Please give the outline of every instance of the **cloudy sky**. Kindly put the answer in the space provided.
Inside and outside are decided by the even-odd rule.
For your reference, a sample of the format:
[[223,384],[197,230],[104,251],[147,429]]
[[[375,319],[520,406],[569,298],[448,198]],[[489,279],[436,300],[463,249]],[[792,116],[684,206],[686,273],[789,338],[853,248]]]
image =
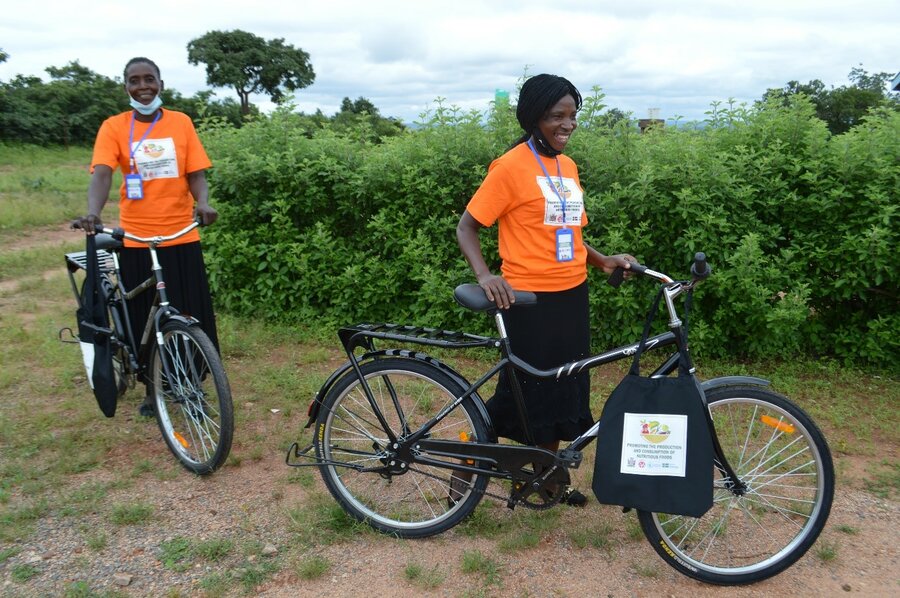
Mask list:
[[[819,79],[829,86],[847,85],[849,69],[860,64],[870,73],[900,71],[900,6],[896,0],[754,0],[747,2],[704,0],[632,0],[614,3],[601,0],[420,0],[414,1],[312,0],[153,0],[148,2],[27,0],[4,12],[0,25],[0,46],[11,58],[0,66],[0,81],[21,74],[45,77],[46,66],[62,66],[74,60],[102,75],[121,78],[123,65],[132,56],[146,55],[159,63],[166,85],[188,96],[207,87],[203,67],[188,65],[186,43],[212,30],[244,29],[267,39],[278,38],[309,53],[316,75],[315,84],[297,93],[295,100],[301,111],[335,113],[343,97],[370,99],[384,115],[412,122],[438,98],[464,109],[487,110],[497,88],[514,92],[523,73],[549,72],[566,76],[586,95],[597,84],[607,94],[607,104],[643,118],[652,107],[664,118],[702,119],[711,102],[732,98],[749,103],[788,81]],[[219,97],[237,96],[231,90],[217,90]]]

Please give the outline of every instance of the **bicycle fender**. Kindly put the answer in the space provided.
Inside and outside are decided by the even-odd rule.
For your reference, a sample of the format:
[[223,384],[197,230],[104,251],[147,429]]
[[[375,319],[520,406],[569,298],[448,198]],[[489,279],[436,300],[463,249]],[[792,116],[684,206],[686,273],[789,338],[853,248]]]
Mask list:
[[750,376],[726,376],[715,378],[701,382],[701,387],[704,392],[716,388],[724,386],[746,385],[767,386],[771,384],[769,380]]
[[[470,384],[463,376],[450,366],[423,353],[404,349],[386,349],[363,354],[357,361],[359,365],[367,361],[383,357],[401,357],[424,362],[436,367],[449,376],[463,388],[467,388]],[[310,428],[317,419],[322,400],[333,385],[353,368],[351,362],[347,361],[331,374],[317,393],[309,407],[308,414],[309,418],[304,428]],[[477,393],[473,393],[471,399],[476,409],[482,417],[487,426],[490,438],[497,440],[491,420],[483,401]]]

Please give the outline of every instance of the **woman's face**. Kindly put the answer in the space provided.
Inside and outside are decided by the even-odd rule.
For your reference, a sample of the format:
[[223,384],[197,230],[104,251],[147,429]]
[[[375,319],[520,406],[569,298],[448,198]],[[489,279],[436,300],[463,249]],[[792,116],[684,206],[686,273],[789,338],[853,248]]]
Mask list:
[[127,70],[126,74],[125,87],[128,94],[137,101],[143,104],[148,105],[159,94],[163,87],[163,82],[158,76],[155,68],[151,65],[146,63],[139,62],[131,65]]
[[538,126],[544,137],[553,148],[558,151],[563,151],[572,133],[577,127],[576,117],[577,111],[576,103],[572,95],[566,95],[547,111],[539,121]]

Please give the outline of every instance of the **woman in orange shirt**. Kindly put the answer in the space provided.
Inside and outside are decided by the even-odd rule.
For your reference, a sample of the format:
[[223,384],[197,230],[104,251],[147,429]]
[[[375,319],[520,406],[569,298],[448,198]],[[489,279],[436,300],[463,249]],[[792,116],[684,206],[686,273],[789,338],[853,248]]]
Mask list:
[[[513,352],[536,368],[546,369],[590,355],[590,325],[587,278],[587,263],[610,274],[616,267],[629,268],[630,254],[605,256],[583,242],[581,231],[587,220],[576,164],[562,153],[577,125],[576,115],[581,105],[581,94],[567,79],[545,73],[528,79],[521,89],[516,115],[525,133],[506,153],[491,164],[486,178],[470,201],[457,226],[458,245],[489,299],[502,309]],[[532,438],[538,446],[556,452],[561,440],[572,440],[594,423],[589,406],[589,372],[559,380],[536,379],[519,372]],[[497,435],[525,442],[507,376],[501,372],[495,394],[486,404]],[[479,240],[479,230],[498,222],[501,274],[492,273],[485,262]],[[516,310],[512,289],[536,292],[538,304]],[[566,503],[581,506],[587,498],[576,490],[568,490],[563,498]]]
[[[208,187],[205,174],[211,163],[188,116],[180,112],[162,109],[160,94],[164,87],[158,66],[148,58],[138,57],[128,61],[124,71],[125,88],[133,109],[108,118],[98,132],[93,151],[88,199],[88,214],[79,219],[80,226],[89,234],[94,234],[95,226],[102,225],[100,215],[109,195],[114,170],[120,167],[126,178],[120,189],[120,224],[127,232],[143,237],[171,234],[180,230],[197,218],[204,224],[213,224],[219,215],[208,203]],[[214,313],[197,229],[158,248],[158,256],[165,273],[169,301],[180,311],[196,318],[215,346],[219,348]],[[126,240],[120,255],[121,274],[126,289],[134,288],[148,277],[151,265],[149,251],[145,246]],[[153,293],[142,293],[129,302],[129,318],[135,335],[142,334],[153,300]],[[139,412],[148,416],[153,414],[152,400],[148,395]]]

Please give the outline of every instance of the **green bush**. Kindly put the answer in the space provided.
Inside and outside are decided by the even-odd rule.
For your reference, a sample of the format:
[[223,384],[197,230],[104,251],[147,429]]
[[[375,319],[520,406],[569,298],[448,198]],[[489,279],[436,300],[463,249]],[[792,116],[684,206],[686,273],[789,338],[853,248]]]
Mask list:
[[[603,253],[629,252],[657,270],[685,277],[693,252],[706,251],[716,274],[698,291],[691,326],[695,354],[751,357],[829,354],[854,362],[893,367],[899,362],[897,190],[900,186],[900,112],[878,109],[847,134],[832,137],[808,100],[799,95],[787,102],[762,104],[752,109],[716,106],[703,126],[658,128],[642,134],[629,121],[605,119],[594,109],[567,149],[579,166],[590,221],[584,236]],[[218,306],[283,322],[316,322],[333,325],[364,321],[389,321],[487,332],[488,319],[465,313],[452,302],[451,288],[473,278],[455,243],[455,224],[493,159],[507,148],[518,133],[511,108],[503,105],[486,117],[438,104],[415,129],[376,144],[367,130],[312,128],[285,109],[240,128],[206,128],[201,134],[216,165],[210,177],[221,220],[206,233],[210,275]],[[591,292],[597,348],[635,340],[652,292],[647,284],[628,284],[615,291],[594,274]],[[495,230],[481,236],[488,261],[498,268]],[[602,94],[595,90],[594,108],[601,108]]]

